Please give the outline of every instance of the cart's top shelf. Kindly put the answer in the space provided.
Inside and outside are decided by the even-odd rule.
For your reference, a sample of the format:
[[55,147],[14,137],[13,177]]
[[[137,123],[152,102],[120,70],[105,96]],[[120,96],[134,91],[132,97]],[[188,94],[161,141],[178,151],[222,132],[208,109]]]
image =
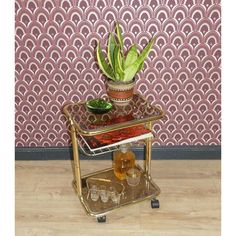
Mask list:
[[[157,120],[161,119],[164,115],[163,111],[159,108],[153,106],[145,100],[141,95],[135,94],[133,98],[129,104],[125,106],[119,106],[113,105],[113,107],[108,113],[102,114],[95,114],[89,111],[86,106],[86,102],[72,103],[68,104],[64,106],[63,110],[65,114],[74,124],[78,132],[83,135],[93,135],[111,131],[140,124],[144,124],[148,122]],[[107,97],[103,97],[104,99],[109,100]]]

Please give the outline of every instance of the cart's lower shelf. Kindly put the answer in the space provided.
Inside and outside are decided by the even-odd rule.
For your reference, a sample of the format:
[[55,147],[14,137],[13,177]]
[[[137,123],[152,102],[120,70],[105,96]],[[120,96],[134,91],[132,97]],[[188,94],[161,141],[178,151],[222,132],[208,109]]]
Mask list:
[[[97,172],[87,175],[82,178],[82,194],[81,201],[85,209],[89,215],[97,217],[108,213],[114,210],[127,205],[132,204],[148,199],[154,198],[160,194],[160,190],[158,186],[153,182],[151,178],[149,179],[144,173],[141,167],[137,165],[141,173],[141,176],[139,185],[132,187],[127,184],[126,180],[119,181],[114,174],[113,168],[111,168]],[[89,191],[87,187],[86,180],[89,179],[98,180],[102,180],[112,183],[117,183],[123,187],[123,192],[121,196],[119,204],[112,202],[110,198],[106,203],[102,202],[100,198],[96,201],[92,201],[89,195]],[[76,182],[74,180],[73,184],[76,191]]]

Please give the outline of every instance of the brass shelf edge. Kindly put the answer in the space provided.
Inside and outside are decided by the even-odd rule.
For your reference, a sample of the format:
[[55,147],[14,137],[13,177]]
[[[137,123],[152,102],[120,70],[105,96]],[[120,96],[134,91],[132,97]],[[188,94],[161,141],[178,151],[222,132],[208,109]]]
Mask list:
[[[152,199],[157,197],[161,192],[160,188],[155,184],[151,177],[152,176],[148,176],[144,175],[145,177],[144,177],[148,182],[150,184],[155,188],[156,192],[145,197],[137,199],[117,205],[112,208],[108,210],[106,209],[102,209],[102,210],[97,212],[93,212],[88,205],[87,203],[86,205],[86,200],[84,200],[85,196],[81,195],[80,197],[77,191],[77,188],[75,180],[73,180],[72,184],[85,210],[86,214],[93,217],[97,217],[101,216],[106,215],[116,210],[124,208],[137,203]],[[92,177],[98,174],[113,170],[112,166],[111,168],[108,168],[94,172],[84,175],[81,178],[81,180],[85,180],[87,178]],[[136,165],[142,172],[144,174],[144,172],[142,168],[138,165]]]

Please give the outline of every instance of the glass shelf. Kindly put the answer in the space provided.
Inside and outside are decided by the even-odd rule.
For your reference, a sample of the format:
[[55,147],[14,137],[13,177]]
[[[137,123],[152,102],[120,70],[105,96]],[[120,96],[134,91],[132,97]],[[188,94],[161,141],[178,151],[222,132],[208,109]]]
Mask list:
[[[108,112],[104,114],[95,114],[89,111],[87,107],[85,102],[73,103],[66,105],[63,110],[67,117],[72,120],[77,130],[80,134],[89,136],[103,133],[119,129],[126,127],[134,126],[140,124],[144,124],[148,122],[160,120],[164,115],[163,111],[159,108],[153,106],[145,100],[142,96],[138,94],[134,94],[133,98],[129,104],[125,106],[121,106],[113,105],[113,108]],[[109,101],[108,97],[104,97],[105,100]]]
[[[146,176],[145,173],[139,165],[135,165],[141,173],[141,176],[139,185],[132,187],[127,184],[126,180],[119,180],[115,177],[113,168],[111,168],[93,173],[82,177],[82,193],[83,199],[82,203],[86,211],[89,215],[97,217],[101,215],[107,214],[113,210],[121,208],[125,206],[143,201],[147,199],[152,199],[160,194],[160,190],[158,186],[153,182],[151,178]],[[102,203],[100,199],[94,203],[88,195],[88,189],[86,183],[88,178],[103,179],[107,180],[111,183],[120,183],[124,188],[121,199],[119,204],[115,204],[110,200],[106,203]],[[76,183],[74,180],[73,185],[76,191]]]

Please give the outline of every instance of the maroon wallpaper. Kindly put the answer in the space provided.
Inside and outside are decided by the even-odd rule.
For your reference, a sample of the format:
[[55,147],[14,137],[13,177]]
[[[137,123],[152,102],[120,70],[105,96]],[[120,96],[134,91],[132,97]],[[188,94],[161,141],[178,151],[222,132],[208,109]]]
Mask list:
[[105,94],[103,77],[94,59],[94,48],[97,40],[101,41],[104,47],[107,43],[108,32],[113,30],[114,20],[118,19],[124,32],[126,49],[133,42],[138,43],[141,49],[153,35],[159,36],[146,62],[144,70],[138,74],[136,89],[154,104],[162,107],[166,112],[166,118],[153,126],[157,136],[154,143],[161,145],[220,145],[220,131],[221,103],[220,98],[221,68],[221,13],[220,0],[86,0],[16,0],[15,5],[15,56],[16,83],[15,88],[15,102],[16,106],[15,121],[16,146],[20,147],[37,146],[69,146],[70,140],[66,127],[65,117],[60,110],[66,101],[77,101],[100,96]]

